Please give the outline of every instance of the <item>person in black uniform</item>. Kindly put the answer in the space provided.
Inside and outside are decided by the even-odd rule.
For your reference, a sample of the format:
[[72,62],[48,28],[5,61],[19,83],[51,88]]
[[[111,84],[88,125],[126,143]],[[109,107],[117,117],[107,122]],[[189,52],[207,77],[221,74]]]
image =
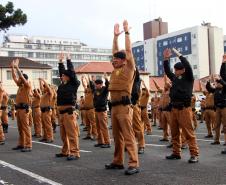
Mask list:
[[163,53],[164,57],[164,69],[167,76],[172,82],[172,86],[170,89],[170,97],[172,106],[171,117],[171,129],[173,149],[173,153],[165,158],[171,160],[174,159],[181,159],[181,130],[184,136],[187,141],[190,151],[191,156],[188,162],[190,163],[194,163],[198,162],[199,149],[198,148],[196,138],[193,127],[192,120],[192,116],[191,100],[194,80],[192,68],[186,58],[181,55],[177,50],[173,48],[174,53],[178,56],[181,62],[179,62],[174,65],[175,73],[172,73],[170,69],[169,59],[172,54],[170,49],[166,49]]
[[[215,133],[216,133],[215,137],[215,141],[212,143],[210,144],[220,144],[220,134],[221,124],[223,124],[224,140],[225,141],[224,145],[226,146],[226,55],[224,55],[223,58],[223,60],[220,71],[220,77],[222,78],[215,78],[216,86],[215,88],[211,86],[210,81],[207,82],[206,87],[206,88],[209,92],[214,93],[214,102],[216,109],[216,118]],[[225,153],[225,149],[222,153],[223,154]]]
[[[108,90],[109,84],[109,83],[106,73],[104,76],[105,82],[105,86],[103,86],[103,81],[100,79],[95,79],[93,75],[92,80],[90,86],[92,90],[94,97],[93,99],[95,111],[95,115],[97,130],[98,135],[97,139],[98,143],[93,146],[97,147],[106,148],[110,148],[110,137],[108,127],[107,107],[107,100],[109,92]],[[94,84],[93,82],[95,82],[95,86]]]
[[77,95],[77,91],[80,84],[80,81],[78,80],[74,70],[74,68],[69,55],[67,57],[67,71],[65,68],[63,63],[64,55],[60,53],[59,60],[59,72],[61,80],[62,83],[59,86],[57,92],[57,104],[59,112],[60,131],[62,142],[63,140],[63,145],[61,153],[57,154],[56,153],[56,157],[67,157],[67,160],[75,160],[79,159],[80,155],[79,146],[78,133],[77,114],[73,111],[75,111],[75,107]]

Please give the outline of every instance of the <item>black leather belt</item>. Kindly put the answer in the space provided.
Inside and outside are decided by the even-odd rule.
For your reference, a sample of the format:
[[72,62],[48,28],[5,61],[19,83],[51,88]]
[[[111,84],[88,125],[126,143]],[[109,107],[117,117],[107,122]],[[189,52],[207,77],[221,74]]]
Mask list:
[[146,106],[139,106],[141,109],[142,110],[148,107]]
[[69,114],[73,114],[73,113],[75,110],[76,109],[71,107],[63,110],[60,110],[59,113],[62,114],[68,113]]
[[41,107],[41,111],[42,113],[52,110],[52,107],[50,106],[46,106],[48,107]]

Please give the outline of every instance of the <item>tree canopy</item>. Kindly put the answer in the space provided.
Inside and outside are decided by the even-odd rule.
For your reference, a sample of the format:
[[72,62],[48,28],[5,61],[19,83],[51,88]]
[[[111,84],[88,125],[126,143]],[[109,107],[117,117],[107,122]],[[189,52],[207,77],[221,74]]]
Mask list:
[[12,2],[8,2],[5,6],[1,4],[0,5],[0,31],[6,31],[11,27],[15,27],[17,25],[24,25],[27,21],[27,15],[20,9],[14,9],[14,6]]

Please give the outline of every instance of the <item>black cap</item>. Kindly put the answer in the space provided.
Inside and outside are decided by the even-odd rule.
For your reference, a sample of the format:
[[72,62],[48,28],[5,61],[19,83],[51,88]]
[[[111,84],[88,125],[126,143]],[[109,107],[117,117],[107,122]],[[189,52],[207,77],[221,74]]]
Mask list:
[[124,60],[122,59],[126,59],[126,53],[122,51],[119,51],[115,53],[114,52],[113,57],[118,58]]
[[95,79],[95,84],[103,84],[103,81],[101,79],[97,79],[96,81]]
[[180,70],[184,69],[184,65],[180,62],[179,62],[175,64],[174,67],[175,69]]
[[23,77],[27,80],[28,80],[28,75],[23,73]]

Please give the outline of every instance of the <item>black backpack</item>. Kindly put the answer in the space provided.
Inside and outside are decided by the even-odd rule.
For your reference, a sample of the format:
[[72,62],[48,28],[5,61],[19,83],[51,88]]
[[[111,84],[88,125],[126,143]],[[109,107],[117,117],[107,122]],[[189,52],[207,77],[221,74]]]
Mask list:
[[136,66],[135,74],[134,74],[135,76],[132,89],[131,96],[131,101],[134,106],[136,104],[138,99],[139,99],[140,89],[141,83],[140,74],[138,69]]

